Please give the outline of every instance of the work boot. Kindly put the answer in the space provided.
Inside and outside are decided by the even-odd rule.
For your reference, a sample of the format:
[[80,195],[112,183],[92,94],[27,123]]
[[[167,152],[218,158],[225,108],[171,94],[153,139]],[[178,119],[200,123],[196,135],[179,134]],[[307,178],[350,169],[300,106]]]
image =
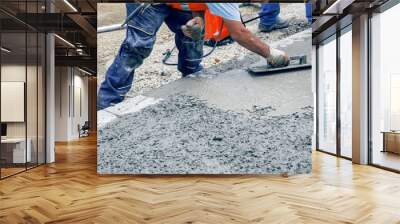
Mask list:
[[273,24],[268,26],[269,25],[266,25],[259,23],[259,31],[262,32],[270,32],[274,30],[279,29],[287,28],[289,26],[289,22],[286,20],[283,19],[279,17],[275,20],[277,21]]

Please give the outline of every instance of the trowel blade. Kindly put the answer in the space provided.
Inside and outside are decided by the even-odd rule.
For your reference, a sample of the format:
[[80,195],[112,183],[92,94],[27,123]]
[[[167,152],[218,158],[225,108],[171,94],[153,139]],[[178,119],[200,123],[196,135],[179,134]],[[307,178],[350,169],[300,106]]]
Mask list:
[[311,64],[298,64],[296,65],[290,65],[283,67],[276,68],[272,68],[267,65],[258,66],[250,67],[248,68],[248,72],[252,74],[259,75],[263,75],[277,73],[289,72],[294,71],[306,69],[311,69]]

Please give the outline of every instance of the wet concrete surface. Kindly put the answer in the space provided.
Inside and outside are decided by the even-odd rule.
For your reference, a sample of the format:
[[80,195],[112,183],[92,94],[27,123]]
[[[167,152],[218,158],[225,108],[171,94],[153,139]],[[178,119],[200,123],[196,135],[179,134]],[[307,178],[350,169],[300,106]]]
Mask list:
[[[179,93],[196,96],[207,101],[211,105],[227,110],[232,110],[240,112],[245,112],[251,109],[254,105],[263,106],[270,106],[275,108],[273,115],[286,114],[292,113],[303,107],[313,105],[313,98],[311,90],[311,69],[297,71],[285,73],[280,73],[263,76],[251,75],[245,70],[250,66],[265,64],[265,60],[256,55],[250,55],[241,59],[227,63],[222,66],[218,66],[207,69],[196,77],[184,78],[175,82],[152,91],[144,95],[158,98],[162,98]],[[275,44],[275,46],[286,51],[290,56],[303,55],[307,55],[307,59],[311,64],[311,35],[308,30],[295,35],[288,39],[281,40]]]
[[[120,111],[118,116],[100,127],[98,137],[98,173],[141,174],[266,174],[287,173],[294,174],[311,172],[311,141],[313,121],[311,82],[311,70],[305,70],[266,76],[252,76],[244,70],[249,66],[265,63],[257,56],[251,54],[225,65],[207,69],[196,76],[179,80],[147,93],[144,97],[162,100],[139,111],[124,113]],[[306,31],[276,43],[277,47],[288,51],[290,55],[307,54],[310,62],[311,44],[311,33]]]

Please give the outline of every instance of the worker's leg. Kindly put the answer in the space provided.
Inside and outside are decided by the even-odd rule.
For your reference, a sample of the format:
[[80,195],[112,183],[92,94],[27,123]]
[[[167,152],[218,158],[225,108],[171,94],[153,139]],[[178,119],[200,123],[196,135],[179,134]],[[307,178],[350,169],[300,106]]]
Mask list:
[[[144,59],[150,55],[156,38],[156,33],[170,11],[169,7],[163,4],[151,6],[142,11],[138,10],[138,13],[129,21],[125,39],[121,45],[119,52],[111,65],[106,72],[105,79],[101,84],[98,94],[97,104],[99,109],[103,109],[117,103],[121,102],[124,98],[126,94],[130,89],[133,81],[134,70],[142,64]],[[127,15],[134,11],[140,4],[132,3],[134,4],[127,4]]]
[[178,70],[185,76],[202,70],[201,62],[203,54],[203,45],[204,41],[202,40],[195,41],[190,38],[185,36],[179,28],[193,18],[192,13],[178,10],[171,10],[170,14],[165,21],[168,26],[175,34],[175,42],[176,46],[179,51],[178,56]]
[[279,29],[288,27],[288,23],[287,21],[280,18],[279,15],[280,11],[280,7],[279,3],[265,3],[261,5],[261,10],[259,14],[261,16],[259,26],[259,30],[263,32],[269,32],[275,29]]
[[305,2],[306,14],[307,20],[310,25],[312,22],[312,6],[311,2],[307,2],[306,4]]
[[277,19],[280,12],[280,7],[279,3],[265,3],[261,5],[261,10],[259,13],[259,15],[263,17],[260,18],[260,24],[262,24],[266,26],[270,26],[274,24],[275,24],[276,20]]

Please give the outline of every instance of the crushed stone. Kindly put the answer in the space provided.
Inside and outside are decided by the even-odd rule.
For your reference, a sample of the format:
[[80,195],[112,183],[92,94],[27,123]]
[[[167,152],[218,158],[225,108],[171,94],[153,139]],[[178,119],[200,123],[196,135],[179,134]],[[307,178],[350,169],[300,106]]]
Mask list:
[[110,122],[98,130],[98,172],[104,174],[252,174],[280,174],[285,173],[292,174],[309,173],[311,169],[311,139],[313,127],[313,107],[306,107],[297,112],[287,115],[275,116],[269,115],[275,108],[254,106],[247,114],[219,109],[196,97],[179,93],[168,97],[156,104],[146,107],[139,113],[133,113],[122,116],[118,121]]

